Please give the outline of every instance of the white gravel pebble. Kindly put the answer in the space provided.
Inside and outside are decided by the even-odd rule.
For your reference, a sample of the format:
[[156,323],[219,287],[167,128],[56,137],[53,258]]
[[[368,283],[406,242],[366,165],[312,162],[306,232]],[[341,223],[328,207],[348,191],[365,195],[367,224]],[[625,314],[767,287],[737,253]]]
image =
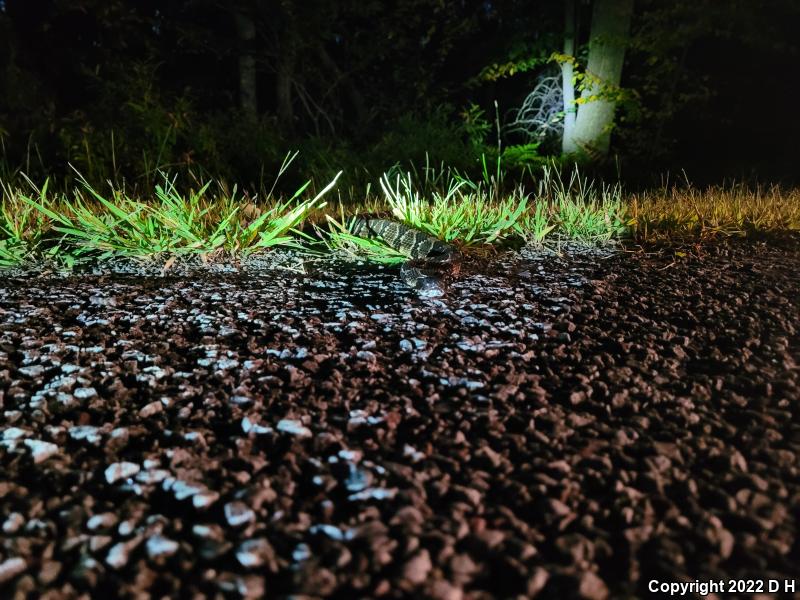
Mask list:
[[44,371],[44,367],[41,365],[30,365],[32,366],[20,367],[17,372],[29,378],[34,378],[40,376]]
[[209,507],[219,499],[219,493],[211,490],[206,490],[195,494],[192,498],[192,503],[195,508],[201,509]]
[[227,521],[230,526],[235,527],[243,525],[252,521],[255,519],[255,515],[251,509],[244,503],[240,501],[233,501],[225,505],[224,510],[225,516]]
[[114,569],[118,569],[127,564],[129,557],[129,549],[127,543],[120,542],[114,545],[109,551],[106,557],[106,563]]
[[7,582],[26,570],[27,564],[25,560],[18,557],[14,557],[6,560],[0,564],[0,584]]
[[312,437],[312,432],[298,421],[289,419],[282,419],[277,425],[277,430],[304,438]]
[[163,406],[160,401],[154,401],[141,408],[139,412],[139,416],[143,418],[147,418],[162,412]]
[[263,435],[273,433],[273,429],[271,427],[258,424],[251,421],[248,417],[244,417],[242,421],[242,430],[246,433],[253,433],[257,435]]
[[175,554],[179,548],[179,544],[175,541],[161,535],[157,534],[148,539],[146,545],[148,556],[152,559],[171,556]]
[[3,430],[3,434],[2,436],[4,440],[13,440],[30,435],[28,431],[15,427],[10,427],[10,428]]
[[39,440],[26,439],[24,441],[25,445],[31,449],[33,457],[34,463],[38,464],[46,460],[58,452],[58,446],[52,443]]
[[99,529],[108,529],[115,526],[119,518],[114,513],[106,512],[92,516],[87,522],[87,527],[91,532]]
[[137,464],[129,462],[118,462],[110,465],[105,471],[105,476],[108,483],[112,484],[122,479],[126,479],[135,475],[141,470],[140,466]]
[[11,512],[8,516],[2,526],[2,531],[8,534],[13,534],[17,532],[25,522],[25,520],[22,514],[18,512]]
[[102,439],[102,436],[99,431],[98,427],[85,425],[87,426],[77,426],[69,428],[69,434],[71,438],[77,441],[84,440],[91,444],[99,444]]
[[73,394],[75,398],[82,400],[86,400],[97,396],[97,391],[92,387],[82,387],[74,390]]
[[259,567],[263,565],[265,561],[265,557],[270,550],[270,546],[265,539],[260,538],[243,541],[236,553],[236,556],[241,565],[247,568]]

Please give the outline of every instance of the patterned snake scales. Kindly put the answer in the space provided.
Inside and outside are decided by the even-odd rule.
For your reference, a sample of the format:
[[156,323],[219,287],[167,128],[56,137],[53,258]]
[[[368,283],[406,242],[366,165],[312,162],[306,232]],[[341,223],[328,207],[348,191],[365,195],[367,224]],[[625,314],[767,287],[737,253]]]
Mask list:
[[462,254],[454,247],[426,233],[398,222],[385,219],[357,217],[352,225],[351,233],[360,237],[378,238],[390,247],[408,255],[412,258],[401,266],[401,276],[410,287],[432,295],[439,295],[442,291],[442,277],[458,275]]

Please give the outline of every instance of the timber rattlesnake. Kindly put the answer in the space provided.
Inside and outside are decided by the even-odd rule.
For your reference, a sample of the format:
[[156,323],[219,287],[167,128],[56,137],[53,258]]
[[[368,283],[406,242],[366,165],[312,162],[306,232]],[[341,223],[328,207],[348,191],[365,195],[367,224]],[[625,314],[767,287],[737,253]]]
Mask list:
[[378,238],[390,247],[410,256],[410,260],[401,265],[401,276],[408,285],[428,295],[441,295],[443,279],[457,275],[460,269],[461,253],[454,247],[424,232],[396,221],[377,218],[357,217],[351,225],[350,232],[358,237]]

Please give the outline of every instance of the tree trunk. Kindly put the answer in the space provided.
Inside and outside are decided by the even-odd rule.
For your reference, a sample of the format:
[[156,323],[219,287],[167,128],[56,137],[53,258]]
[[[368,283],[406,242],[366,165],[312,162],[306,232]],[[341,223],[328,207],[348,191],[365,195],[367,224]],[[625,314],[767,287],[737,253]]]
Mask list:
[[356,131],[360,131],[367,122],[368,113],[364,99],[352,79],[348,74],[343,73],[323,45],[318,45],[318,52],[321,63],[324,68],[331,76],[335,85],[341,85],[350,103],[353,110],[353,119],[347,119],[353,123],[353,127]]
[[625,50],[628,39],[634,0],[596,0],[593,9],[587,75],[594,80],[581,94],[581,103],[578,109],[574,130],[570,143],[578,149],[595,156],[605,156],[608,152],[616,104],[613,100],[597,96],[603,94],[603,88],[618,87],[620,83]]
[[276,49],[276,110],[279,126],[286,134],[294,131],[294,117],[292,97],[292,89],[295,71],[297,34],[295,26],[294,4],[292,0],[282,0],[279,4],[277,24],[279,28],[277,32],[278,45]]
[[237,33],[239,42],[239,95],[240,107],[246,118],[252,121],[256,121],[258,114],[255,50],[256,28],[252,15],[237,11],[235,15]]
[[[575,86],[573,80],[574,70],[572,62],[565,61],[561,62],[564,115],[564,127],[562,139],[562,153],[573,153],[578,149],[573,140],[577,108],[575,101]],[[565,0],[565,25],[563,55],[574,59],[575,45],[575,11],[574,0]]]
[[287,51],[281,56],[279,56],[277,66],[276,95],[277,115],[280,127],[285,131],[289,132],[293,130],[293,126],[294,118],[292,100],[292,80],[294,68],[294,61],[291,53]]

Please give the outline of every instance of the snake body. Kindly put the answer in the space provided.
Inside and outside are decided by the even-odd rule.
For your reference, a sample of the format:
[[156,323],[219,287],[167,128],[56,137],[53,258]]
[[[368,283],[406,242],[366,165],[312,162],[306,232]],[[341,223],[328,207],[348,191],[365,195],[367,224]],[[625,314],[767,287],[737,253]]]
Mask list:
[[411,258],[401,266],[401,277],[411,287],[421,291],[434,293],[441,290],[443,279],[458,273],[462,256],[456,248],[424,232],[396,221],[386,219],[357,217],[351,226],[351,233],[360,237],[378,238],[390,247],[407,255]]

